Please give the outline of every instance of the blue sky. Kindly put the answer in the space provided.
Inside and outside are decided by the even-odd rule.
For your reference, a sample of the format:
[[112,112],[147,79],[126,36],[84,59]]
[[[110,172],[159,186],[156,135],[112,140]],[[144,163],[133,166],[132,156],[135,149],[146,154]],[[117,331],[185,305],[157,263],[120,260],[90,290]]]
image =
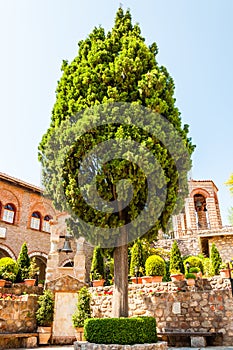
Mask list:
[[[134,22],[139,23],[147,43],[157,42],[159,48],[158,63],[167,67],[175,82],[177,104],[182,114],[182,121],[190,125],[190,135],[197,146],[193,159],[192,179],[213,179],[219,189],[220,206],[224,224],[228,224],[227,220],[228,208],[233,205],[233,199],[224,183],[233,171],[232,151],[233,147],[232,129],[233,71],[232,67],[233,57],[233,23],[232,19],[233,7],[233,0],[162,0],[145,0],[141,2],[134,0],[121,0],[124,9],[130,8]],[[0,67],[1,124],[0,131],[1,144],[0,171],[40,186],[40,165],[37,160],[37,147],[50,122],[51,111],[55,100],[55,89],[61,74],[60,68],[63,59],[73,60],[77,53],[77,42],[88,35],[94,26],[102,25],[106,30],[111,29],[117,9],[121,3],[113,0],[86,1],[72,0],[0,0],[0,30],[1,44]]]

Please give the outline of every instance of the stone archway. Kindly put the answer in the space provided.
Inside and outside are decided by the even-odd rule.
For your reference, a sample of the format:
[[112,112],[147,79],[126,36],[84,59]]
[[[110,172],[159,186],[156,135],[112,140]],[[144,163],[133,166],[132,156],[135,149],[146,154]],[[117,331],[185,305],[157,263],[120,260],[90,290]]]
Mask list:
[[29,255],[30,258],[34,257],[36,263],[39,268],[38,281],[45,281],[46,270],[47,262],[47,255],[45,253],[39,252],[34,252],[30,254]]
[[13,260],[17,260],[17,259],[13,251],[8,247],[2,244],[0,244],[0,258],[7,257],[9,257],[13,259]]

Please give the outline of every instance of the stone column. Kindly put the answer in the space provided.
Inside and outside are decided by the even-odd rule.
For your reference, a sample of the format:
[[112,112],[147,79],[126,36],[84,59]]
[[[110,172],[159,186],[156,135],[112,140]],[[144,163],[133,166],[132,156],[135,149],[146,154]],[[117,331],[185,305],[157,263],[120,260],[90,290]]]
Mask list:
[[48,257],[46,271],[46,278],[45,283],[47,283],[53,280],[57,277],[57,272],[59,264],[59,255],[58,251],[59,235],[57,232],[57,221],[53,220],[50,220],[50,233],[51,231],[50,240],[50,251]]
[[85,241],[83,237],[80,237],[76,242],[77,244],[76,253],[74,257],[74,274],[75,278],[79,279],[80,281],[85,282],[86,270],[86,258],[84,246],[84,241]]

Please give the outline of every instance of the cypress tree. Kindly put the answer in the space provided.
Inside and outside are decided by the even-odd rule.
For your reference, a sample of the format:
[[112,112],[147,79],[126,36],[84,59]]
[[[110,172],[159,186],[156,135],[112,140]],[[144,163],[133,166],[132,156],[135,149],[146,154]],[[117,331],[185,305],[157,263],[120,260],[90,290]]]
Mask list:
[[180,251],[176,239],[173,243],[170,256],[170,273],[184,273],[184,267]]
[[140,239],[138,239],[134,244],[131,249],[130,269],[130,276],[135,276],[135,269],[136,267],[138,272],[137,274],[138,276],[142,276],[144,274],[145,264],[145,256],[144,249],[142,243]]
[[[153,226],[143,233],[143,237],[149,240],[155,239],[160,228],[165,229],[168,221],[177,205],[177,209],[187,193],[187,172],[191,166],[190,156],[194,149],[188,134],[188,125],[182,126],[179,109],[175,106],[174,89],[174,82],[165,67],[157,65],[156,57],[158,50],[156,42],[147,47],[138,24],[132,25],[130,10],[125,12],[120,7],[117,12],[114,27],[107,34],[102,27],[95,28],[86,39],[80,41],[77,57],[70,63],[64,60],[62,66],[63,73],[56,90],[56,101],[53,108],[50,126],[39,145],[39,159],[43,166],[43,182],[47,192],[53,199],[56,209],[69,212],[71,216],[68,222],[70,229],[76,237],[85,236],[95,246],[108,240],[114,248],[114,282],[115,286],[113,300],[114,317],[128,316],[128,288],[127,284],[128,274],[128,233],[126,225],[138,217],[144,208],[148,195],[146,175],[138,165],[120,157],[105,163],[101,170],[96,157],[89,168],[97,178],[97,187],[99,195],[102,199],[111,203],[118,199],[117,185],[121,180],[129,179],[134,190],[133,199],[125,210],[119,203],[117,212],[103,212],[87,204],[85,200],[87,194],[91,193],[91,186],[87,184],[89,177],[82,187],[77,176],[82,173],[80,164],[86,153],[97,145],[109,139],[130,139],[143,146],[158,159],[164,174],[157,179],[158,190],[148,193],[156,198],[152,201],[155,207],[149,212],[154,219]],[[82,134],[86,126],[101,118],[102,114],[97,106],[107,106],[117,102],[130,104],[134,117],[134,108],[143,106],[154,113],[158,113],[173,127],[163,130],[153,115],[145,124],[165,138],[173,137],[177,133],[180,137],[180,142],[172,142],[172,149],[167,149],[163,142],[145,129],[131,124],[109,122]],[[104,229],[120,227],[120,238],[116,243],[114,235],[103,235]],[[83,223],[91,223],[91,226],[99,228],[97,241]],[[71,138],[79,134],[73,145],[68,144]],[[187,152],[188,158],[179,152],[183,146]],[[144,162],[147,170],[152,173],[151,164]],[[174,160],[171,154],[174,150],[178,155],[178,159]],[[142,235],[135,226],[136,238]],[[124,116],[126,121],[131,117],[126,111]],[[166,193],[166,198],[161,201],[161,194]],[[124,194],[128,192],[128,187],[124,185]],[[183,169],[178,172],[177,164]],[[107,146],[104,151],[110,154]],[[165,208],[159,213],[161,205]],[[130,241],[134,241],[135,237],[131,237]],[[89,114],[87,108],[92,108]],[[139,224],[145,225],[145,220]]]
[[91,268],[91,278],[95,279],[93,280],[103,279],[105,271],[104,270],[104,260],[102,252],[102,249],[98,246],[97,246],[94,248],[92,261]]
[[213,275],[217,275],[219,274],[220,266],[222,262],[222,260],[219,252],[215,244],[213,243],[211,247],[210,259],[211,265],[211,270]]
[[18,282],[22,282],[25,278],[28,278],[29,271],[30,265],[30,258],[28,254],[28,250],[26,242],[24,242],[21,247],[21,249],[18,257],[17,262],[19,269],[17,276],[17,280]]

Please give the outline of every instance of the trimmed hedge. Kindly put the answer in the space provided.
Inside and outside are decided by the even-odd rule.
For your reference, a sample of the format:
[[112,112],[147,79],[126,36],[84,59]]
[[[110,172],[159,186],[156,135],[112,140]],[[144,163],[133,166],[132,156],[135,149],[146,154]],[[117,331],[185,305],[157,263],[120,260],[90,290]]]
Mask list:
[[148,257],[145,263],[145,268],[147,277],[148,276],[164,276],[166,272],[166,267],[164,259],[157,255],[153,255]]
[[127,345],[149,343],[156,343],[157,341],[156,322],[155,318],[151,317],[143,316],[145,317],[121,318],[90,318],[84,321],[84,336],[87,341],[92,343],[103,344],[118,344]]
[[200,272],[204,273],[203,263],[201,259],[199,257],[195,256],[191,256],[187,258],[184,262],[185,270],[187,274],[187,269],[186,265],[187,261],[189,264],[190,269],[192,267],[197,267],[202,271]]

